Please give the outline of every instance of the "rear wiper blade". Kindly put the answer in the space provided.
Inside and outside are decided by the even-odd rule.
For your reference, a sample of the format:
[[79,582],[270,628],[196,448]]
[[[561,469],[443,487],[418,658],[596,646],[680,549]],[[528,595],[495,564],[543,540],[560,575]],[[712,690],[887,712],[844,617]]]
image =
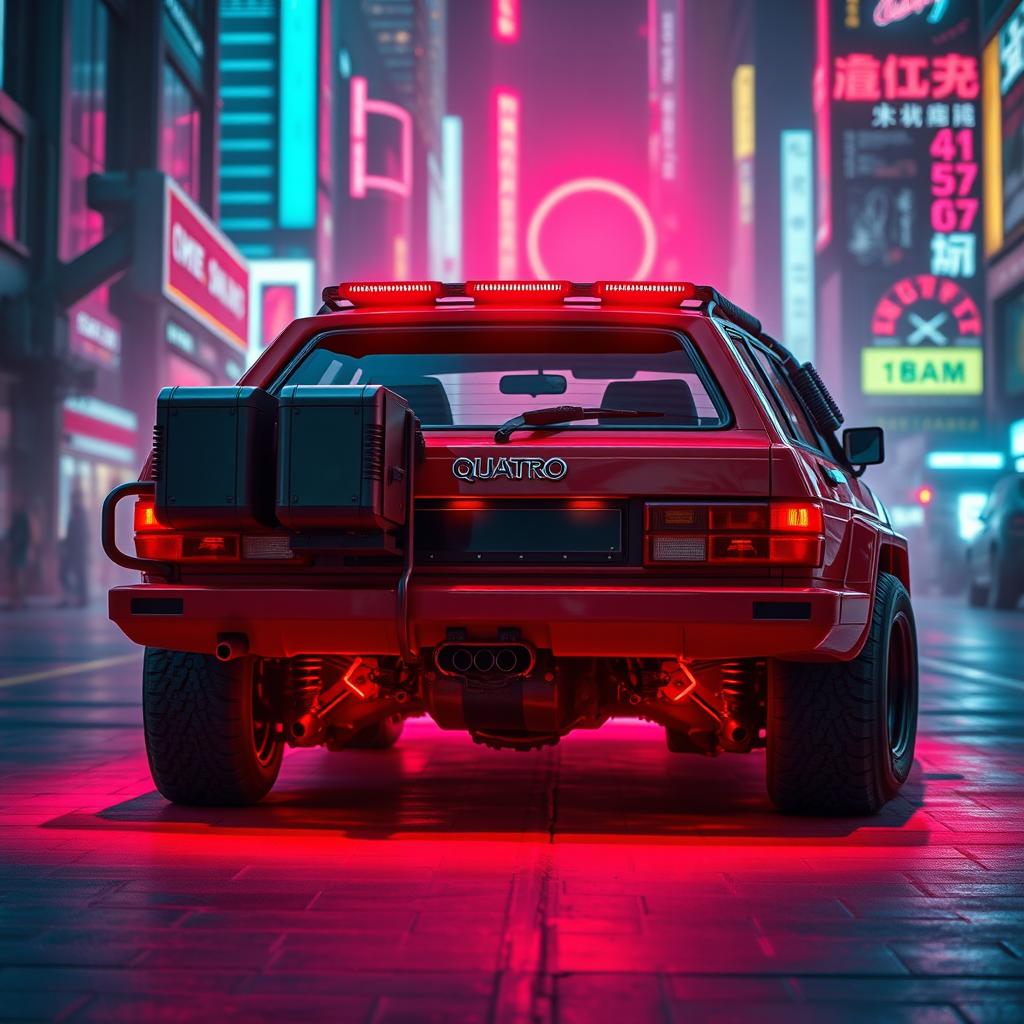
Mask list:
[[495,431],[494,440],[498,443],[507,443],[514,432],[525,428],[547,426],[563,423],[599,418],[619,418],[623,419],[660,417],[664,415],[662,411],[612,409],[601,407],[586,407],[565,405],[531,410],[508,420]]

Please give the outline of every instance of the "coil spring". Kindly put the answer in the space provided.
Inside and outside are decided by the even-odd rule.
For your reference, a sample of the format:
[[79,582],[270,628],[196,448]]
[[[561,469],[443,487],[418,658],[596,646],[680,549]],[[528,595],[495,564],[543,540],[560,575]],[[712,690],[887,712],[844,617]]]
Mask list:
[[295,717],[297,718],[311,711],[321,690],[323,673],[323,658],[315,655],[299,655],[291,659],[289,677]]
[[721,683],[721,694],[727,715],[733,719],[741,719],[748,713],[755,698],[754,683],[750,665],[741,661],[722,662],[719,667]]

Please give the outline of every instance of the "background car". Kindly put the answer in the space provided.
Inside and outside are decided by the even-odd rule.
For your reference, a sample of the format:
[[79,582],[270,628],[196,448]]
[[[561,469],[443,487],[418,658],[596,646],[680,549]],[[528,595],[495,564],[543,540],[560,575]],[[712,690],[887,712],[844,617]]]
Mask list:
[[997,482],[980,515],[982,527],[967,547],[967,563],[969,576],[968,601],[971,606],[979,607],[987,603],[995,609],[1012,609],[1024,593],[1024,478],[1016,476],[1005,478]]

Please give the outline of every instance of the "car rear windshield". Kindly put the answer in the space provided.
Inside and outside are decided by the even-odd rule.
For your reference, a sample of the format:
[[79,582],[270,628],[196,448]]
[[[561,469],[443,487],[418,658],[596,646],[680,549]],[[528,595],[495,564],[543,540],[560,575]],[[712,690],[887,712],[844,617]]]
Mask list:
[[280,380],[277,385],[384,385],[405,397],[425,427],[493,428],[528,410],[565,405],[649,412],[653,415],[626,420],[596,417],[582,422],[585,429],[714,429],[728,423],[727,406],[691,340],[677,332],[654,329],[576,328],[440,327],[414,330],[382,328],[337,332],[321,337]]

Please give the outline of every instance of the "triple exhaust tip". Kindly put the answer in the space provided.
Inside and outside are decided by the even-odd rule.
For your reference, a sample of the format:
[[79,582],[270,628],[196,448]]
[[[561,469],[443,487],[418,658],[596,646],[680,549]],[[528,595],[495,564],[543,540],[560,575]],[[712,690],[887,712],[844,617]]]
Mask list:
[[444,644],[436,650],[435,661],[441,671],[446,674],[466,675],[471,674],[483,676],[492,675],[512,676],[524,674],[532,668],[534,661],[532,649],[524,643],[491,645],[469,644]]
[[473,670],[482,673],[489,673],[495,670],[505,673],[515,672],[519,665],[519,658],[514,650],[509,647],[494,649],[482,647],[472,651],[467,648],[459,648],[452,652],[452,667],[460,672],[467,672]]

